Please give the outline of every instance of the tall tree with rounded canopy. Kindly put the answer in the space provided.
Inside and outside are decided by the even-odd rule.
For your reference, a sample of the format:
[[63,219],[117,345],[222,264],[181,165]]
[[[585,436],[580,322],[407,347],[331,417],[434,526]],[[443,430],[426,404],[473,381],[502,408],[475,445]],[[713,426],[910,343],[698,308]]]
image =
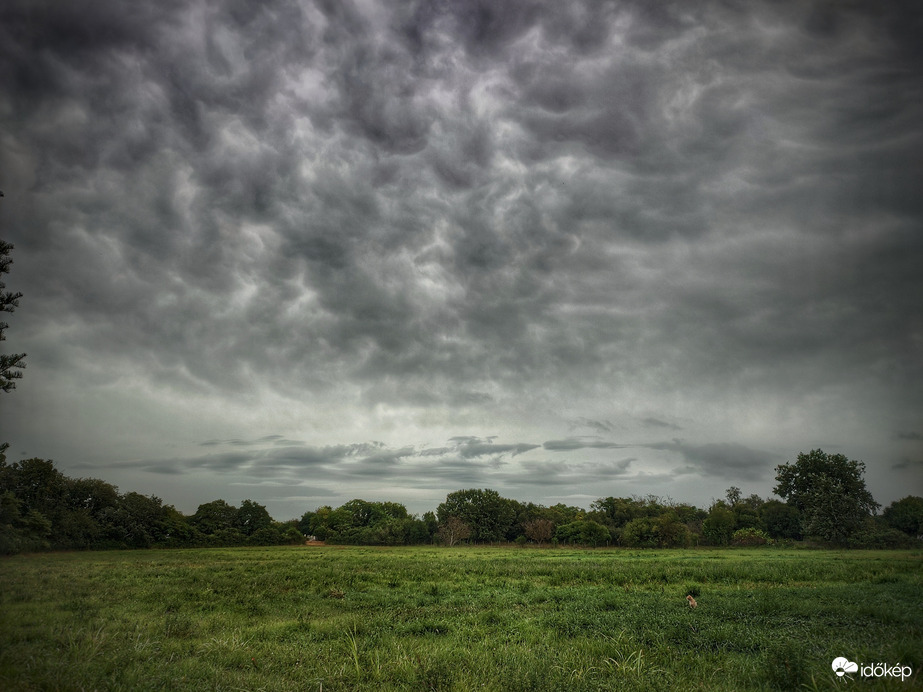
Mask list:
[[497,491],[486,489],[466,489],[447,494],[446,501],[437,506],[437,515],[441,525],[450,517],[456,517],[470,527],[472,541],[481,542],[502,540],[515,521],[516,513],[514,501],[501,497]]
[[804,521],[804,534],[833,542],[843,542],[862,525],[864,519],[879,507],[866,487],[864,479],[865,465],[862,461],[849,460],[844,454],[828,454],[819,449],[799,454],[795,463],[778,466],[776,478],[778,483],[773,492],[801,510]]

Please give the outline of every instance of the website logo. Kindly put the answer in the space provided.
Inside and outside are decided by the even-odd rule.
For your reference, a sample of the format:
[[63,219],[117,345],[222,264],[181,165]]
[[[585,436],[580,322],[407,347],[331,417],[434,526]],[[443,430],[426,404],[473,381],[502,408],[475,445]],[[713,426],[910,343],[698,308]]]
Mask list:
[[838,677],[842,677],[847,674],[859,673],[862,678],[876,678],[887,677],[900,678],[902,682],[913,674],[912,667],[899,664],[891,665],[885,663],[865,664],[860,665],[851,661],[844,657],[836,657],[831,664],[833,670]]
[[858,672],[859,666],[854,662],[849,661],[846,657],[839,657],[833,660],[832,665],[833,670],[838,677],[842,677],[847,673],[853,673]]

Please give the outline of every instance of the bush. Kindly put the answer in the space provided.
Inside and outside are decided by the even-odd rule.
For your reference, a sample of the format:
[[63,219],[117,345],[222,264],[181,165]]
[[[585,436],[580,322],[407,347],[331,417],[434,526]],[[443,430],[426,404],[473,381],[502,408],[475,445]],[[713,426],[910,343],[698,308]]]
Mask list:
[[801,514],[797,507],[775,500],[769,500],[760,509],[762,524],[772,539],[780,539],[801,540],[803,537],[801,525]]
[[656,547],[657,543],[656,536],[653,523],[650,518],[642,517],[630,521],[625,524],[621,531],[621,541],[623,546],[635,548],[651,548]]
[[757,546],[771,544],[772,540],[766,532],[755,528],[744,528],[734,532],[731,541],[731,545],[736,546]]
[[558,527],[555,534],[555,538],[560,542],[571,544],[591,545],[594,546],[606,544],[610,540],[610,535],[607,529],[602,525],[594,521],[582,520],[575,521]]
[[627,547],[650,548],[686,547],[691,543],[692,535],[687,526],[676,520],[675,514],[671,512],[655,517],[642,517],[629,521],[621,529],[619,537],[621,544]]
[[726,506],[724,502],[720,501],[714,504],[709,512],[708,516],[703,523],[703,536],[710,545],[727,545],[732,537],[734,529],[736,525],[736,518],[732,511]]
[[258,528],[247,539],[247,543],[251,545],[280,545],[287,542],[286,536],[278,525],[271,525]]
[[884,549],[917,548],[923,547],[922,541],[887,525],[881,520],[869,517],[858,531],[854,532],[847,540],[847,547],[863,549]]
[[883,518],[886,523],[893,528],[901,531],[906,534],[916,537],[923,535],[923,497],[915,496],[908,496],[893,503],[883,511]]

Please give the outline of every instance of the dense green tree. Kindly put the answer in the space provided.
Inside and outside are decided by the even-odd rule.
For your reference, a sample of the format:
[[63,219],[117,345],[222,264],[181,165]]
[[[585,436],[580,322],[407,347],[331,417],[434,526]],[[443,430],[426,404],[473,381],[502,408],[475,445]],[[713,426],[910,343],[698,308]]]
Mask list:
[[704,519],[708,515],[705,511],[692,505],[685,503],[675,503],[670,506],[670,511],[675,514],[677,520],[687,525]]
[[0,554],[12,554],[25,551],[32,551],[44,549],[50,547],[49,538],[52,532],[51,522],[40,513],[33,510],[23,511],[23,505],[12,492],[0,492]]
[[667,508],[661,503],[660,498],[653,496],[644,497],[621,498],[609,497],[596,500],[591,506],[592,510],[604,513],[609,519],[615,528],[621,527],[634,519],[645,517],[654,517],[662,513]]
[[417,544],[430,543],[438,525],[433,514],[429,512],[433,517],[432,530],[431,525],[427,520],[410,517],[399,521],[403,524],[403,543],[408,544]]
[[237,508],[222,499],[218,499],[208,503],[201,504],[191,519],[191,524],[204,534],[210,535],[223,531],[233,531],[238,532],[235,526],[236,522]]
[[103,510],[110,507],[116,507],[119,503],[119,497],[118,488],[100,479],[90,478],[69,479],[65,479],[67,503],[68,508],[73,511],[85,511],[92,516],[96,516]]
[[348,518],[340,523],[345,525],[341,528],[360,527],[367,527],[384,518],[386,515],[381,506],[375,503],[359,499],[353,499],[343,504],[337,511],[348,514]]
[[621,528],[620,537],[621,545],[634,548],[652,548],[657,547],[657,536],[654,523],[651,517],[639,517],[629,521]]
[[164,505],[162,522],[163,532],[162,540],[164,545],[176,547],[194,545],[198,543],[201,535],[192,525],[187,517],[171,505]]
[[879,505],[875,502],[864,481],[865,464],[860,461],[849,460],[844,454],[828,454],[819,449],[806,453],[799,453],[795,463],[777,466],[775,493],[804,512],[808,509],[812,499],[816,496],[818,480],[829,479],[838,487],[841,492],[855,498],[859,506],[867,513],[873,513]]
[[920,548],[920,539],[911,536],[891,526],[880,516],[866,516],[863,520],[861,526],[850,534],[843,544],[848,547],[863,549],[885,549]]
[[620,531],[620,544],[626,547],[651,548],[681,547],[689,545],[692,539],[692,535],[686,524],[679,521],[675,513],[668,511],[658,516],[652,516],[639,517],[628,522]]
[[802,540],[802,527],[801,514],[797,507],[777,500],[769,500],[763,504],[760,510],[760,517],[764,527],[769,536],[776,539]]
[[0,465],[0,492],[11,492],[22,504],[22,512],[24,516],[32,512],[37,512],[50,521],[54,527],[63,525],[62,517],[67,514],[67,480],[63,474],[54,467],[53,461],[37,458],[30,458],[23,461]]
[[692,538],[690,530],[685,523],[679,521],[675,513],[671,511],[662,514],[652,520],[656,536],[657,546],[665,548],[674,547],[687,547],[691,542]]
[[386,516],[394,519],[403,520],[410,518],[407,508],[403,504],[389,501],[374,503],[379,507],[381,512]]
[[742,503],[737,503],[732,510],[735,516],[736,524],[737,529],[750,528],[760,530],[764,530],[764,525],[758,511],[753,510],[748,506]]
[[850,460],[843,454],[828,454],[819,449],[799,454],[795,463],[780,465],[777,469],[775,493],[799,509],[802,513],[805,534],[818,537],[823,540],[841,543],[862,526],[864,518],[874,513],[879,506],[865,486],[864,476],[865,466],[863,462]]
[[841,484],[829,477],[821,477],[816,480],[812,489],[805,497],[804,528],[806,535],[837,543],[845,543],[850,536],[862,527],[865,518],[871,516],[857,498],[844,492]]
[[315,520],[316,512],[310,511],[306,511],[297,522],[296,526],[299,531],[306,536],[310,536],[315,535],[312,530],[312,525]]
[[923,537],[923,497],[917,496],[908,496],[900,500],[894,502],[883,511],[883,518],[889,526],[913,537]]
[[403,504],[392,502],[372,502],[355,498],[334,509],[325,505],[312,512],[307,512],[292,526],[303,534],[332,543],[374,545],[398,545],[430,542],[436,529],[436,518],[431,512],[422,520],[410,515]]
[[547,508],[547,512],[543,517],[551,520],[557,525],[573,522],[584,517],[585,511],[581,508],[574,506],[569,506],[562,503],[558,503]]
[[207,537],[207,545],[218,547],[231,547],[244,545],[247,541],[247,537],[234,527],[220,528]]
[[272,522],[269,524],[258,528],[251,534],[244,534],[248,536],[248,543],[252,545],[281,545],[287,542],[286,536],[280,524]]
[[274,523],[265,506],[259,504],[249,499],[243,501],[235,513],[234,526],[242,533],[247,536],[252,536],[262,529],[267,529]]
[[431,543],[437,532],[439,527],[438,520],[434,512],[429,511],[422,514],[422,522],[424,525],[426,532],[426,541]]
[[757,495],[752,495],[744,499],[740,488],[732,485],[726,492],[727,506],[734,512],[737,530],[749,528],[760,530],[764,528],[759,511],[762,501]]
[[441,524],[450,517],[456,517],[468,525],[471,531],[471,539],[476,542],[484,542],[504,540],[515,521],[517,510],[516,503],[499,495],[496,491],[488,489],[468,489],[450,493],[444,502],[437,507],[437,516]]
[[710,545],[728,545],[736,527],[736,518],[732,510],[722,501],[717,501],[710,509],[707,517],[703,523],[703,536]]
[[555,538],[562,543],[593,546],[606,545],[610,540],[610,535],[608,529],[600,523],[583,519],[556,527]]
[[765,502],[758,494],[752,494],[741,500],[741,504],[754,512],[759,513]]
[[298,524],[298,528],[305,536],[314,536],[317,540],[325,541],[330,528],[330,516],[334,509],[328,505],[320,506],[316,511],[305,513]]
[[98,520],[102,528],[102,533],[109,547],[121,547],[146,548],[164,540],[169,535],[164,521],[169,517],[159,497],[153,496],[145,496],[135,492],[130,492],[120,496],[117,506],[104,508],[98,515]]

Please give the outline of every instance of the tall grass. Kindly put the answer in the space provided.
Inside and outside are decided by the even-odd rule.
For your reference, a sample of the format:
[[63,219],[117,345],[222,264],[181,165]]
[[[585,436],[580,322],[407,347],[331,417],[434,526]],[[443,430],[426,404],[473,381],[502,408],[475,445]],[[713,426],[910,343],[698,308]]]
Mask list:
[[[292,548],[284,547],[30,555],[0,559],[0,689],[455,690],[840,689],[845,681],[835,678],[829,664],[838,655],[856,661],[902,663],[917,672],[923,665],[923,553],[726,550],[655,551],[384,548]],[[860,681],[864,689],[911,689],[917,676],[907,681]],[[685,594],[693,593],[699,608],[688,608]]]

